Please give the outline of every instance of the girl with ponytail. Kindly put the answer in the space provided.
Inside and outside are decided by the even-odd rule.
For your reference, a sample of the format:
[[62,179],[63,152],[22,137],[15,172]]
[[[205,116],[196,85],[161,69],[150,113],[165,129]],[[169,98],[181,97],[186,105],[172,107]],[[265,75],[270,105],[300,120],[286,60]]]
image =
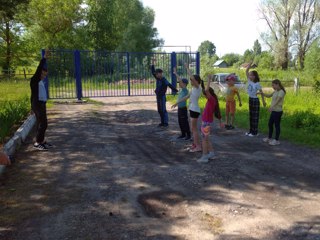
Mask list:
[[[264,94],[262,95],[268,98],[272,97],[272,100],[271,105],[268,111],[271,113],[269,120],[268,126],[269,128],[269,133],[268,137],[263,139],[264,142],[268,143],[273,146],[275,145],[279,145],[280,143],[279,139],[280,133],[280,125],[281,119],[283,112],[283,107],[284,97],[286,93],[286,91],[282,84],[280,80],[276,79],[272,81],[272,87],[274,90],[274,92],[270,94],[261,93]],[[275,135],[275,139],[272,139],[274,125],[276,130]]]

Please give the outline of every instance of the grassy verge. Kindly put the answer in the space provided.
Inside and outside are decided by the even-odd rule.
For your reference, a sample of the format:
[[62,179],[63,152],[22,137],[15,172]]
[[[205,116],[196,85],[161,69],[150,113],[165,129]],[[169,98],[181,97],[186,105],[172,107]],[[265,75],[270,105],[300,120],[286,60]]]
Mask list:
[[[281,139],[285,139],[295,143],[301,144],[313,147],[320,147],[320,109],[318,106],[318,100],[320,96],[315,94],[312,90],[306,90],[301,91],[297,97],[292,91],[288,91],[285,97],[284,106],[284,113],[281,124]],[[235,125],[240,128],[248,129],[249,125],[249,113],[248,98],[246,93],[242,92],[241,97],[243,105],[241,108],[237,106]],[[260,113],[259,132],[264,134],[268,134],[268,122],[270,114],[268,108],[261,107]],[[225,119],[225,101],[223,97],[220,97],[220,106],[223,119]],[[203,96],[198,103],[203,110],[206,100]],[[168,100],[173,102],[176,101],[176,97],[168,96]],[[267,99],[267,104],[269,107],[272,99]]]
[[4,142],[6,137],[17,127],[16,125],[20,123],[28,114],[30,110],[30,92],[29,81],[20,81],[12,80],[10,81],[0,81],[0,143]]

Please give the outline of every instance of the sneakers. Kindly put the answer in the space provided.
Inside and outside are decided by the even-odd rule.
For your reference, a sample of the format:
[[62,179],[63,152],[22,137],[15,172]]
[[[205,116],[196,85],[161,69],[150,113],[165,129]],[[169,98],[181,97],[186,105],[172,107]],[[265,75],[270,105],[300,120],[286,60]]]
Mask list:
[[49,149],[55,147],[53,145],[45,141],[43,144],[43,145],[47,146],[45,147]]
[[179,135],[181,136],[177,137],[177,140],[181,140],[186,138],[186,136],[184,135]]
[[183,139],[185,140],[188,141],[186,140],[191,140],[191,136],[187,136]]
[[227,125],[229,126],[225,128],[228,130],[232,130],[236,128],[232,125]]
[[209,152],[207,155],[208,159],[214,159],[216,157],[214,153],[215,152]]
[[273,139],[269,138],[265,137],[267,138],[263,138],[263,142],[267,143],[271,143],[269,142],[272,141],[272,140]]
[[202,148],[198,146],[194,146],[196,147],[190,149],[189,152],[193,153],[196,152],[201,152],[202,150]]
[[257,137],[258,135],[259,134],[255,134],[249,133],[247,134],[246,132],[246,136],[251,137]]
[[199,163],[208,163],[209,161],[208,155],[201,155],[203,156],[196,161]]
[[45,144],[41,144],[35,143],[33,146],[34,148],[40,151],[48,151],[48,149]]
[[280,141],[278,140],[273,139],[273,141],[272,139],[269,143],[269,145],[273,146],[280,145]]
[[232,125],[227,125],[227,124],[223,127],[226,127],[224,128],[228,130],[228,128]]

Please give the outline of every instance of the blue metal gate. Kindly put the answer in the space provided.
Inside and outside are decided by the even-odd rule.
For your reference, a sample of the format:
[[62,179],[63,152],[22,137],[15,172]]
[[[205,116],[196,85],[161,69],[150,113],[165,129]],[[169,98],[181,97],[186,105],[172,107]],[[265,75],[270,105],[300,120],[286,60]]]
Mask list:
[[47,86],[48,84],[48,94],[51,99],[58,99],[92,97],[127,96],[139,96],[154,95],[155,84],[155,80],[150,71],[151,60],[155,58],[155,67],[163,69],[164,75],[176,87],[176,81],[172,68],[177,67],[178,73],[182,76],[187,76],[186,70],[183,63],[189,63],[190,70],[195,74],[199,74],[200,68],[200,57],[199,53],[188,53],[184,52],[174,53],[140,53],[118,52],[96,51],[62,50],[53,50],[51,56],[47,62],[49,72]]

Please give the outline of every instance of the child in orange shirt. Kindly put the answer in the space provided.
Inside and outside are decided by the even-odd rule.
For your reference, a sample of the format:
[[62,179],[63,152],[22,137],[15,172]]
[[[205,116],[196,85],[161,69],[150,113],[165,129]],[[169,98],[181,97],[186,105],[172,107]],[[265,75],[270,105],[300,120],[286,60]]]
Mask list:
[[237,87],[234,86],[234,85],[236,81],[236,76],[233,74],[231,74],[226,77],[227,86],[228,85],[226,93],[227,93],[226,98],[226,123],[225,127],[227,130],[231,130],[235,128],[234,126],[234,122],[236,107],[235,95],[237,95],[239,102],[239,107],[243,106],[242,105],[241,100]]

